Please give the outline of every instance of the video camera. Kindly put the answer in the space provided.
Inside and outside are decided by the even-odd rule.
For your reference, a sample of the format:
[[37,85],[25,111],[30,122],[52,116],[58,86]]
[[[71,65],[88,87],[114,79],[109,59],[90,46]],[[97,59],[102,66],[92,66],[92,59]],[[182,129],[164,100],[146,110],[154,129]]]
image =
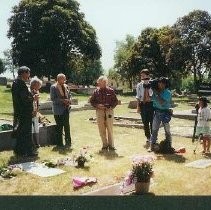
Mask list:
[[148,84],[143,84],[143,87],[146,88],[150,88],[154,90],[158,90],[158,83],[161,82],[165,83],[166,84],[166,88],[169,88],[170,86],[170,82],[168,78],[166,77],[161,77],[159,78],[151,79]]

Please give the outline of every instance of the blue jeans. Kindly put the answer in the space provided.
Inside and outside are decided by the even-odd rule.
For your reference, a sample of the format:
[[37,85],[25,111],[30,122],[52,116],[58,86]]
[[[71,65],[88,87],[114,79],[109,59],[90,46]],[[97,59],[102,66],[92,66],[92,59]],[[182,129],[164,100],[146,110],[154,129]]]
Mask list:
[[162,123],[164,127],[166,140],[169,141],[169,142],[171,146],[172,140],[172,139],[170,131],[170,124],[168,123],[164,123],[162,122],[162,118],[163,112],[156,110],[154,114],[152,128],[152,133],[150,138],[150,142],[151,144],[155,144],[157,141],[158,133],[161,123]]

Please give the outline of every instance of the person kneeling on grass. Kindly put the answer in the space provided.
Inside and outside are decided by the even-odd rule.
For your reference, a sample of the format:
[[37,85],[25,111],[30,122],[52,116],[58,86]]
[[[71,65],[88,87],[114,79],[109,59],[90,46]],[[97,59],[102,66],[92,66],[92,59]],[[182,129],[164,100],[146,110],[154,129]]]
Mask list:
[[201,136],[201,140],[203,141],[203,149],[202,153],[210,153],[210,142],[211,138],[210,135],[211,133],[209,124],[209,120],[211,117],[211,113],[207,103],[210,102],[205,98],[207,97],[201,97],[199,98],[198,107],[199,107],[198,112],[197,122],[196,133],[197,136]]

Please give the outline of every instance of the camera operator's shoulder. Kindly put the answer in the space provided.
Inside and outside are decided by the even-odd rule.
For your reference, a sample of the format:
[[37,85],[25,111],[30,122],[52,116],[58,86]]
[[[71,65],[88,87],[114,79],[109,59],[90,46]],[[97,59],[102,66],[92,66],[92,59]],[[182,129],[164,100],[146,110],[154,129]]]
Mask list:
[[137,86],[138,87],[143,86],[143,82],[142,81],[138,83]]
[[171,94],[173,93],[168,89],[165,89],[166,93]]
[[163,97],[167,98],[171,98],[171,94],[172,95],[170,90],[169,89],[165,89],[163,93]]

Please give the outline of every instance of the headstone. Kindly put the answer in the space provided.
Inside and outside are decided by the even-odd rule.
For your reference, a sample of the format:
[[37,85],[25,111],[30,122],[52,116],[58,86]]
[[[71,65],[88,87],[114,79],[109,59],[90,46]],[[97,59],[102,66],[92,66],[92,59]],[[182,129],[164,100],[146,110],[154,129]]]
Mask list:
[[128,107],[128,108],[132,109],[136,109],[137,107],[137,100],[133,100],[135,101],[130,101]]
[[198,95],[201,96],[211,96],[211,83],[203,83],[199,85]]
[[6,86],[7,84],[7,78],[5,77],[0,77],[0,85]]
[[[39,142],[41,146],[50,145],[54,145],[56,141],[55,142],[56,134],[55,136],[56,130],[56,126],[55,124],[51,124],[43,127],[40,127],[39,140]],[[11,135],[12,134],[12,130],[7,130],[9,131],[4,131],[0,132],[0,151],[8,150],[12,150],[15,147],[16,143],[16,139],[13,139]]]

